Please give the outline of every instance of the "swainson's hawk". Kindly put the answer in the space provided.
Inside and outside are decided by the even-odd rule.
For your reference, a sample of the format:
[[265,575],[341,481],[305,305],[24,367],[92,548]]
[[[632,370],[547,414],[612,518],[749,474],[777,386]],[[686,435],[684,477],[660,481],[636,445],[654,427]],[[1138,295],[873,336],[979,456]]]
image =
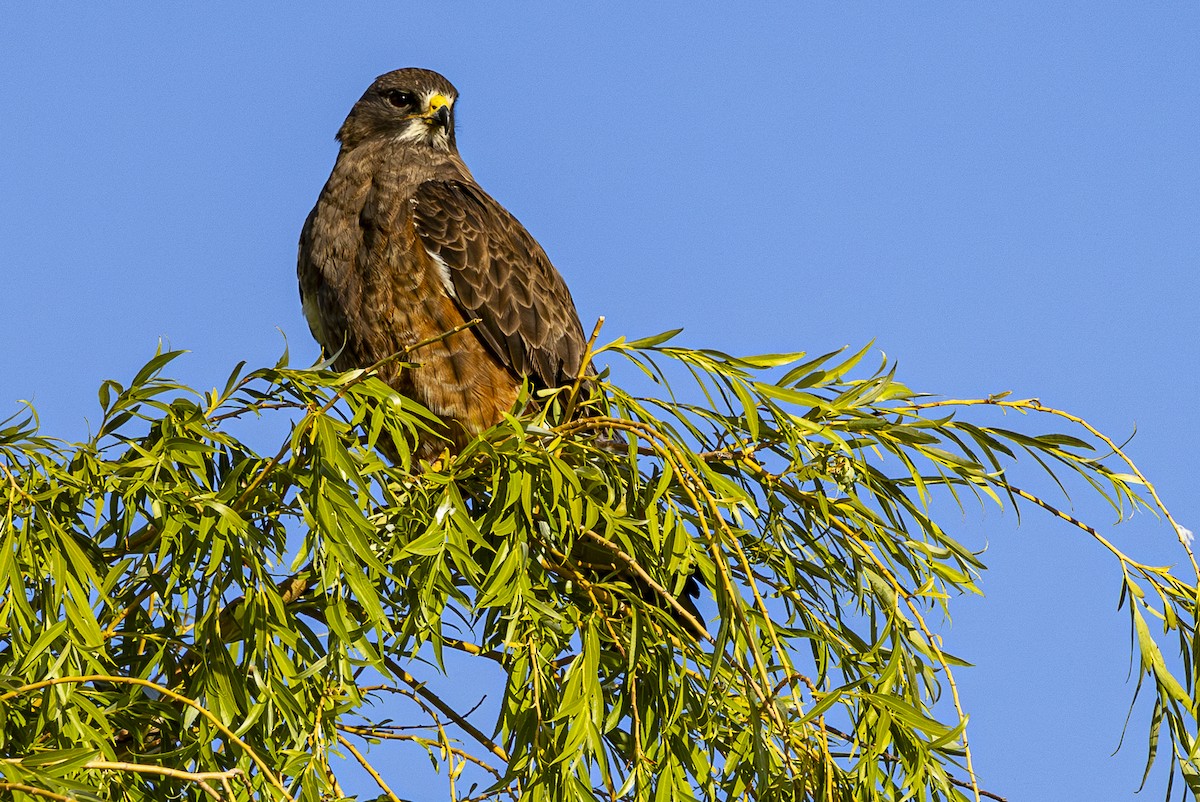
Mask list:
[[[452,83],[433,71],[409,68],[380,75],[355,104],[337,135],[341,147],[334,168],[302,230],[297,269],[303,308],[313,334],[340,369],[361,368],[478,317],[478,325],[420,349],[413,357],[418,369],[384,368],[381,376],[403,394],[419,402],[448,422],[451,445],[460,449],[468,439],[497,422],[513,405],[525,376],[538,388],[561,386],[575,378],[585,351],[584,334],[569,289],[540,246],[519,222],[477,184],[455,148],[455,104],[458,94]],[[419,454],[430,458],[447,444],[433,440],[422,442]]]
[[[337,136],[341,146],[334,168],[301,232],[298,273],[303,308],[313,334],[340,369],[367,367],[414,344],[437,337],[478,317],[480,324],[422,347],[412,358],[421,365],[413,369],[384,366],[381,376],[403,394],[418,401],[447,422],[450,445],[459,449],[472,437],[497,422],[513,406],[525,377],[538,389],[565,385],[578,375],[587,344],[571,294],[543,250],[519,222],[477,184],[457,152],[454,123],[455,88],[439,74],[423,69],[402,69],[380,76],[355,104]],[[690,597],[698,593],[695,577],[688,577],[678,603],[691,615],[684,623],[700,638],[707,637]],[[417,454],[432,458],[446,445],[444,440],[425,439]],[[608,553],[579,560],[621,572]],[[660,602],[648,586],[636,577],[625,577],[640,595]]]

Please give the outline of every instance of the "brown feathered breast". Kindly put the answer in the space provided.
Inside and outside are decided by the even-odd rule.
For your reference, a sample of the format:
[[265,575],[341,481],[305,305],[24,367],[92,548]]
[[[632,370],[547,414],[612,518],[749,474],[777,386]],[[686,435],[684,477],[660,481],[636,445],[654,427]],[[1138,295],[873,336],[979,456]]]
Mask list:
[[[458,93],[442,76],[423,70],[400,70],[380,77],[355,105],[338,135],[342,146],[331,175],[304,226],[300,240],[298,276],[305,313],[314,336],[341,369],[365,367],[417,343],[433,339],[477,317],[478,325],[421,347],[409,357],[418,368],[384,367],[381,376],[399,391],[421,403],[447,422],[450,445],[460,448],[471,437],[498,421],[513,405],[525,376],[537,387],[554,387],[571,381],[579,370],[585,347],[584,335],[569,289],[540,246],[513,216],[476,184],[454,145],[453,103]],[[420,455],[431,457],[447,445],[443,440],[422,442]]]

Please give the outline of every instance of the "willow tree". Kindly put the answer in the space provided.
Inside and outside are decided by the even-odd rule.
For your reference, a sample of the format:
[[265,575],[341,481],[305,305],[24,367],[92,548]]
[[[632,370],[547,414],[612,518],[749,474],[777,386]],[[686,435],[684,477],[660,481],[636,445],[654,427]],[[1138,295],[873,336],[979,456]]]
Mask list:
[[[106,381],[98,392],[103,418],[87,442],[67,443],[38,433],[31,409],[0,427],[0,788],[17,799],[215,799],[329,800],[345,797],[344,771],[357,760],[391,801],[411,797],[412,760],[433,760],[452,799],[593,800],[957,800],[998,795],[977,785],[954,671],[964,662],[946,651],[936,625],[962,594],[973,592],[984,565],[937,518],[973,501],[1044,510],[1087,532],[1116,561],[1139,660],[1139,691],[1153,696],[1147,767],[1163,754],[1194,795],[1198,786],[1195,735],[1196,568],[1186,530],[1176,527],[1190,578],[1140,563],[1016,479],[1047,472],[1066,487],[1102,495],[1122,514],[1147,506],[1175,525],[1152,488],[1117,445],[1076,416],[1005,396],[953,401],[915,394],[884,364],[872,373],[859,366],[866,354],[741,356],[669,346],[665,336],[595,348],[597,363],[633,363],[657,384],[657,398],[637,397],[606,378],[545,393],[461,450],[428,463],[411,457],[418,433],[437,429],[437,420],[365,371],[274,367],[232,374],[222,389],[198,392],[162,376],[176,353],[157,354],[127,385]],[[436,689],[445,674],[460,686],[494,675],[496,705],[472,710]],[[1041,416],[1072,434],[1033,434],[986,424],[985,407]],[[702,587],[698,613],[684,601],[693,580]]]

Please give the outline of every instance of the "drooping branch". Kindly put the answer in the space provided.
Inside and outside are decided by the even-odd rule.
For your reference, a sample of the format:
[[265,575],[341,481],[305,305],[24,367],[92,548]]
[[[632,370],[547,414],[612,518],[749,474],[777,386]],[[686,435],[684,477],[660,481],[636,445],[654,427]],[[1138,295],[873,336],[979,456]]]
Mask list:
[[392,658],[388,656],[385,661],[389,669],[400,679],[411,687],[418,694],[446,716],[465,732],[478,742],[499,759],[507,763],[509,759],[507,752],[489,738],[485,734],[447,703],[429,689],[426,684],[419,681],[415,678]]
[[340,744],[345,747],[371,777],[392,802],[402,802],[399,798],[392,790],[380,774],[357,748],[341,734],[337,734],[337,739]]
[[26,693],[52,686],[67,684],[79,684],[95,682],[133,685],[150,689],[195,710],[215,727],[228,740],[243,750],[269,782],[288,802],[296,802],[270,766],[257,753],[252,747],[239,737],[214,714],[196,701],[162,685],[141,678],[95,674],[91,675],[52,678],[22,685],[0,695],[0,702],[4,702]]

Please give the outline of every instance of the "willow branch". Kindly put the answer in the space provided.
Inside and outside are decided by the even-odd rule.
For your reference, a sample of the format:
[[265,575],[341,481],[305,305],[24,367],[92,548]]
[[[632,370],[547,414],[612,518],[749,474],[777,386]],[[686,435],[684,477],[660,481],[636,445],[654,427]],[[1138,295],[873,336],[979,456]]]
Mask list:
[[973,758],[968,739],[965,723],[967,719],[951,667],[941,648],[941,639],[933,635],[913,600],[912,594],[901,584],[867,544],[862,540],[854,529],[839,519],[835,518],[830,522],[857,544],[862,552],[888,582],[897,598],[903,599],[906,606],[915,619],[926,642],[943,671],[950,689],[953,705],[960,722],[964,723],[961,734],[965,766],[969,780],[969,787],[972,791],[976,801],[979,802],[981,792],[973,766]]
[[342,735],[338,733],[337,738],[338,742],[348,750],[368,773],[389,798],[393,802],[402,802],[399,798],[390,788],[377,771],[366,759],[352,743]]
[[225,725],[211,712],[197,702],[171,689],[148,680],[139,678],[97,674],[80,676],[53,678],[24,685],[0,695],[0,703],[22,694],[47,687],[65,684],[79,684],[91,682],[107,682],[117,684],[127,684],[151,689],[163,695],[195,710],[206,719],[229,741],[239,746],[251,759],[272,785],[290,802],[296,802],[266,762],[244,741]]
[[182,780],[196,784],[207,794],[220,802],[222,796],[208,784],[208,780],[216,780],[226,784],[228,780],[241,776],[243,773],[241,769],[234,769],[226,771],[198,772],[189,772],[158,765],[94,760],[85,764],[84,768],[89,769],[158,775]]
[[579,368],[573,379],[564,413],[564,419],[569,420],[573,415],[577,404],[584,380],[591,365],[595,344],[605,321],[605,317],[600,315],[587,342],[581,359]]
[[[376,726],[366,727],[338,724],[337,728],[345,732],[364,738],[371,738],[419,743],[432,743],[431,739],[416,734],[402,733],[381,729]],[[477,765],[490,773],[499,781],[504,776],[494,767],[463,749],[449,746],[450,751],[462,758]],[[426,725],[421,728],[427,728],[434,725]]]
[[448,704],[426,687],[426,684],[416,679],[393,659],[385,656],[385,661],[389,669],[400,679],[411,687],[419,695],[426,700],[499,759],[506,763],[510,760],[506,751],[494,742]]
[[[474,318],[439,334],[425,339],[404,348],[379,360],[356,374],[335,392],[328,402],[305,418],[301,424],[301,428],[307,428],[314,417],[320,417],[328,413],[345,395],[349,389],[375,375],[380,368],[389,363],[405,357],[422,348],[446,339],[479,323],[481,318]],[[291,448],[291,444],[295,438],[294,433],[284,443],[276,454],[254,478],[230,506],[234,511],[239,511],[257,488],[283,459]]]
[[692,631],[710,643],[714,643],[712,636],[708,633],[704,625],[679,603],[675,596],[665,589],[651,577],[633,557],[622,551],[618,545],[591,531],[586,531],[583,536],[599,544],[619,559],[643,582],[667,603],[675,614],[686,623]]
[[1156,506],[1173,528],[1177,537],[1187,553],[1195,573],[1200,579],[1200,567],[1191,548],[1184,535],[1184,529],[1176,522],[1154,487],[1137,466],[1114,441],[1090,424],[1087,420],[1062,410],[1044,406],[1036,399],[1028,399],[1015,401],[1005,401],[992,397],[984,399],[948,399],[939,401],[908,405],[900,410],[918,410],[939,407],[968,406],[992,406],[1025,412],[1033,411],[1060,417],[1078,425],[1110,448],[1133,473],[1150,494]]
[[32,795],[51,799],[57,802],[78,802],[74,797],[59,794],[43,789],[38,788],[21,783],[7,782],[0,782],[0,790],[18,791]]

